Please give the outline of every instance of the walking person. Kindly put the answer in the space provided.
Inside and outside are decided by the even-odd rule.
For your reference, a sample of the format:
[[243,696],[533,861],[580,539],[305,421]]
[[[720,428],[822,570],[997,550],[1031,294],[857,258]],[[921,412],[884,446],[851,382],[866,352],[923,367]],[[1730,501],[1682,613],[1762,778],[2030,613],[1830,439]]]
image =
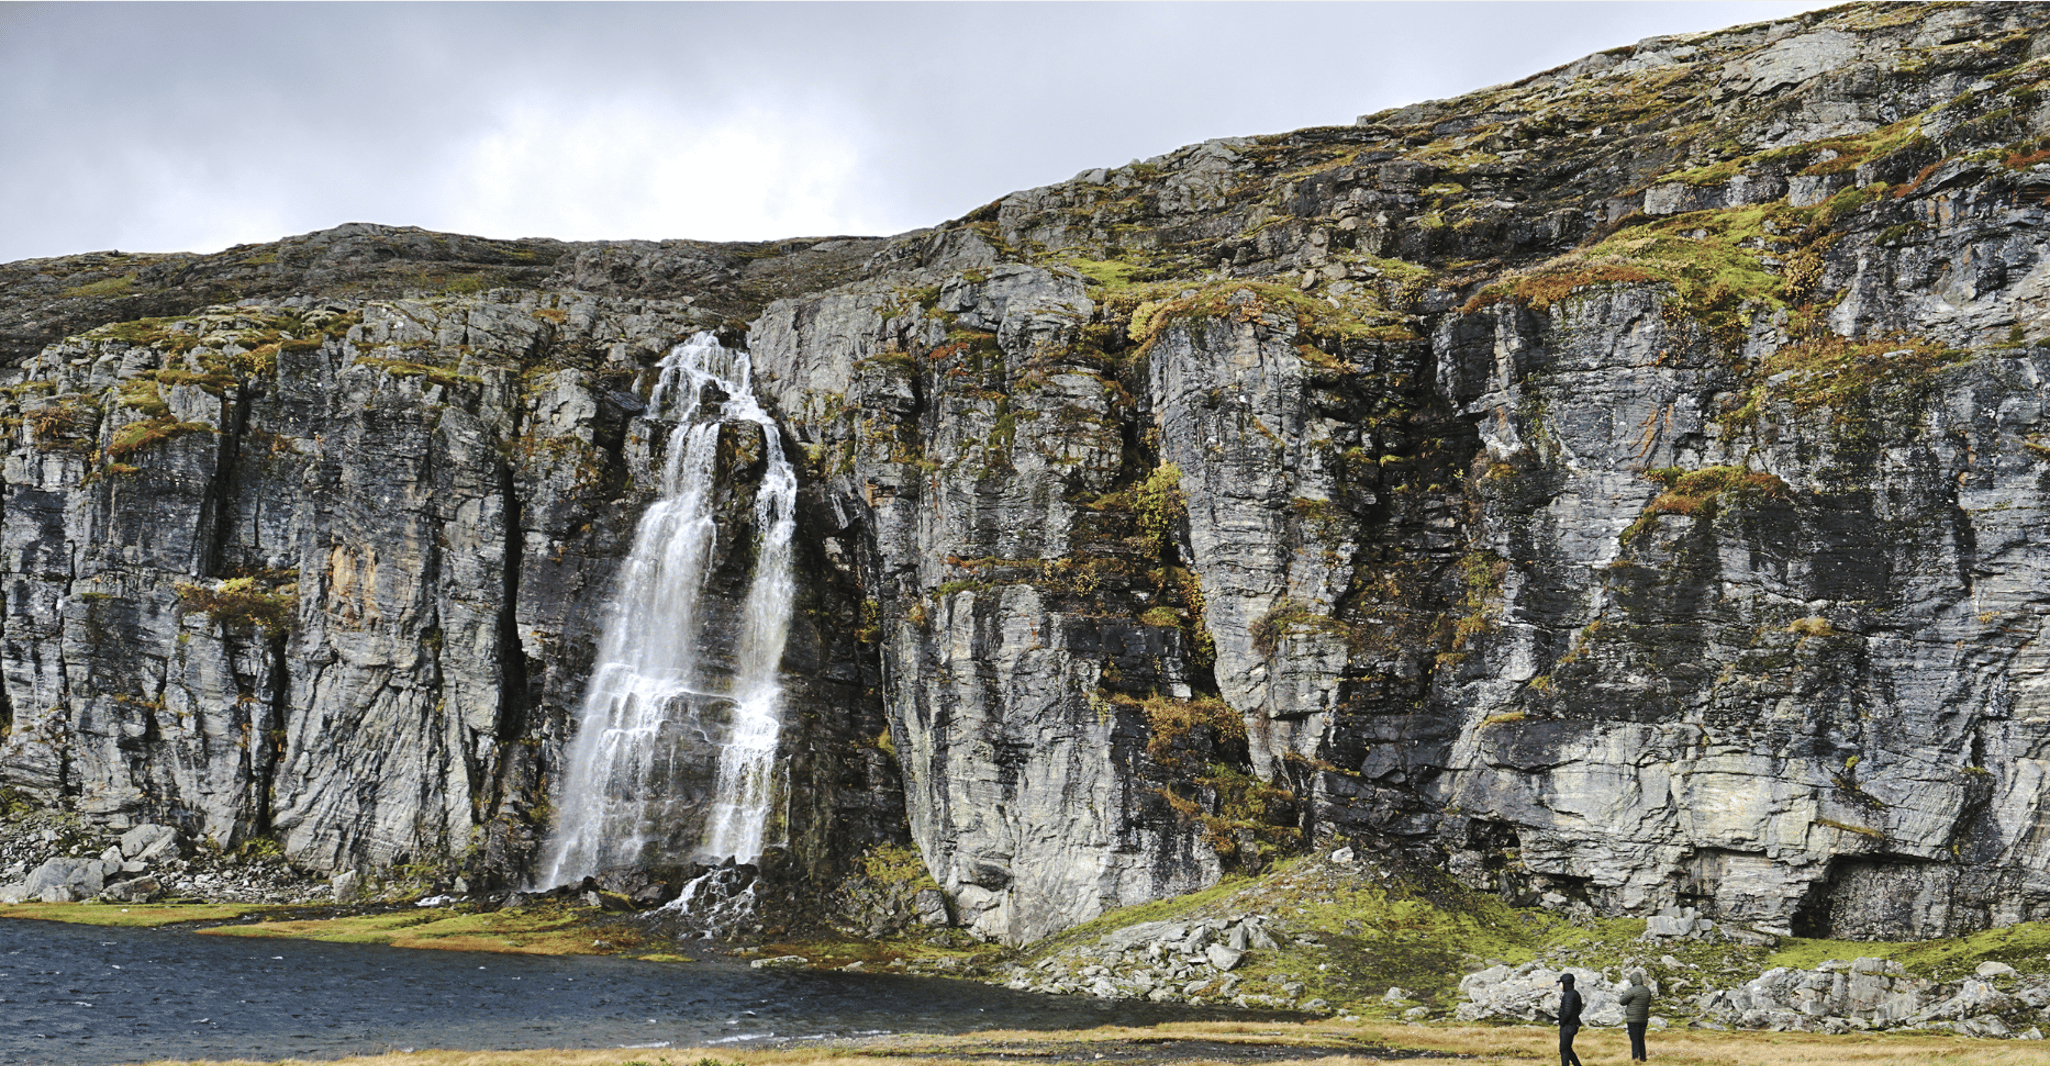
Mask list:
[[1562,988],[1557,1018],[1559,1025],[1559,1043],[1561,1066],[1583,1066],[1572,1045],[1579,1028],[1583,1002],[1581,995],[1575,988],[1575,979],[1571,973],[1564,973],[1557,979]]
[[1621,996],[1625,1025],[1631,1043],[1631,1062],[1642,1063],[1648,1061],[1645,1040],[1652,994],[1646,984],[1644,975],[1639,971],[1632,971],[1628,976],[1628,986]]

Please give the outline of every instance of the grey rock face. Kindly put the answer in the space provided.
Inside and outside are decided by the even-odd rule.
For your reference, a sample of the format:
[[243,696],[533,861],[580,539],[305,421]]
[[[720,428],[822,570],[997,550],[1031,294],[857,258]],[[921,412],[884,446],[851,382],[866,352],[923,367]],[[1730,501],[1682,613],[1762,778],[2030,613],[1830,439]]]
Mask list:
[[[2043,632],[2050,301],[2041,65],[2050,17],[2038,5],[1986,4],[1877,16],[1862,7],[1617,50],[1494,89],[1277,137],[1218,140],[1011,196],[938,229],[885,240],[518,246],[359,226],[280,243],[279,260],[129,264],[150,299],[190,298],[178,271],[295,295],[86,329],[144,305],[65,294],[122,279],[112,258],[10,266],[2,338],[23,361],[0,402],[2,782],[116,825],[152,820],[227,847],[269,836],[305,868],[346,873],[443,862],[517,877],[547,802],[611,577],[661,456],[637,398],[647,364],[685,334],[746,312],[759,380],[801,471],[803,601],[786,656],[791,798],[774,831],[821,881],[866,842],[911,840],[940,887],[944,913],[977,936],[1019,942],[1260,864],[1274,847],[1416,847],[1518,902],[1654,917],[1651,936],[1925,936],[2050,915],[2039,761],[2050,727]],[[564,290],[398,297],[390,254]],[[1238,930],[1180,954],[1260,950],[1258,930]],[[1067,990],[1130,991],[1101,972]]]
[[[0,548],[16,576],[0,658],[13,725],[0,744],[0,772],[11,783],[109,821],[179,817],[179,825],[132,828],[120,850],[150,861],[177,852],[181,830],[230,849],[255,836],[275,836],[291,860],[316,871],[471,861],[513,877],[537,830],[530,817],[581,690],[609,581],[633,524],[616,502],[645,490],[650,443],[631,391],[648,363],[699,324],[683,305],[507,295],[351,305],[314,301],[220,308],[170,324],[143,323],[100,330],[47,350],[20,370],[11,401]],[[820,837],[836,801],[829,790],[783,830]],[[808,624],[792,641],[813,663],[834,655]],[[794,687],[793,703],[832,692],[836,681],[820,675]]]

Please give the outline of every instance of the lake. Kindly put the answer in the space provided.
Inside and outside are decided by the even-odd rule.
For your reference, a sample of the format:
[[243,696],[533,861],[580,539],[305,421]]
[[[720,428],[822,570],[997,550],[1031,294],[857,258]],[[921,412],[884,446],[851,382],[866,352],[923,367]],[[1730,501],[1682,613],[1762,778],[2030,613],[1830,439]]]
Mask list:
[[419,1048],[487,1049],[684,1047],[895,1032],[956,1032],[995,1027],[1045,1030],[1233,1016],[1237,1012],[1025,994],[973,982],[874,974],[752,969],[742,962],[654,963],[593,956],[522,956],[206,935],[179,929],[122,929],[0,918],[0,1061],[17,1066],[108,1066],[159,1059],[328,1058]]

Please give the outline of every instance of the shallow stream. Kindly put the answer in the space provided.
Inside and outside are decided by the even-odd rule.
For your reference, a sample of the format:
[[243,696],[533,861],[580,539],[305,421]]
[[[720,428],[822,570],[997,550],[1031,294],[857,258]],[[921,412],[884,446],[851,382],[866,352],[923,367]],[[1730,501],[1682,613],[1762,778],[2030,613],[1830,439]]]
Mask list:
[[661,964],[602,957],[504,955],[207,935],[176,929],[119,929],[0,918],[0,1061],[15,1066],[105,1066],[162,1059],[315,1059],[407,1049],[676,1048],[893,1032],[958,1032],[984,1028],[1059,1029],[1223,1016],[1221,1012],[1025,994],[970,982],[882,975],[755,970],[736,963]]

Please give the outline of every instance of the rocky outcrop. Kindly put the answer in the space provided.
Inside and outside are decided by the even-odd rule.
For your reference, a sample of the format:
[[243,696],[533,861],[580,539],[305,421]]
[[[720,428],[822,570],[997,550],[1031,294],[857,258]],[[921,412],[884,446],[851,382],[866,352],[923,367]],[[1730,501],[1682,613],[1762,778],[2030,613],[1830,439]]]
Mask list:
[[2012,967],[1996,962],[1981,963],[1978,975],[1949,983],[1908,976],[1899,962],[1864,957],[1854,961],[1834,960],[1809,971],[1775,968],[1738,987],[1698,997],[1705,1014],[1745,1028],[1833,1032],[1893,1028],[1947,1029],[1966,1036],[2043,1039],[2042,1024],[2050,1021],[2043,1008],[2050,1004],[2050,986],[2039,980],[2020,980]]
[[323,901],[331,897],[330,885],[296,870],[267,847],[246,848],[235,855],[193,845],[177,828],[147,822],[121,830],[90,822],[73,813],[29,810],[14,802],[0,828],[0,903],[93,901],[121,903],[206,899],[250,903]]
[[[1620,996],[1628,988],[1626,980],[1611,980],[1603,973],[1579,967],[1553,969],[1536,962],[1519,966],[1495,965],[1463,977],[1458,985],[1463,999],[1453,1014],[1462,1023],[1488,1019],[1533,1022],[1555,1022],[1563,975],[1571,974],[1583,998],[1583,1023],[1589,1026],[1620,1026],[1624,1020]],[[1662,1017],[1655,1022],[1657,1029],[1667,1026]],[[1651,985],[1656,996],[1658,990],[1655,981]]]
[[511,878],[527,863],[592,655],[593,629],[660,448],[641,413],[649,362],[692,329],[745,327],[758,381],[800,470],[801,606],[785,658],[790,796],[779,830],[799,868],[828,879],[867,844],[909,839],[933,876],[945,917],[984,937],[1027,942],[1119,906],[1189,890],[1329,836],[1419,854],[1519,902],[1702,922],[1752,935],[1925,936],[2044,916],[2042,581],[2050,292],[2042,249],[2050,187],[2050,16],[2027,4],[1849,7],[1716,33],[1650,40],[1473,95],[1366,116],[1353,126],[1216,141],[1006,197],[938,229],[893,238],[744,245],[500,243],[362,226],[172,263],[81,257],[7,266],[0,329],[21,367],[8,386],[0,538],[4,782],[109,821],[160,821],[223,843],[274,836],[294,861],[322,870],[455,860]]
[[1295,998],[1304,987],[1284,981],[1249,983],[1233,972],[1249,952],[1275,950],[1278,925],[1270,916],[1246,915],[1230,919],[1210,919],[1191,922],[1157,921],[1126,926],[1103,936],[1095,943],[1048,956],[1031,967],[1012,966],[1005,980],[1011,989],[1056,994],[1086,994],[1105,999],[1147,999],[1157,1002],[1228,1003],[1241,1007],[1297,1007],[1313,1010],[1326,1006],[1322,1001],[1298,1004]]

